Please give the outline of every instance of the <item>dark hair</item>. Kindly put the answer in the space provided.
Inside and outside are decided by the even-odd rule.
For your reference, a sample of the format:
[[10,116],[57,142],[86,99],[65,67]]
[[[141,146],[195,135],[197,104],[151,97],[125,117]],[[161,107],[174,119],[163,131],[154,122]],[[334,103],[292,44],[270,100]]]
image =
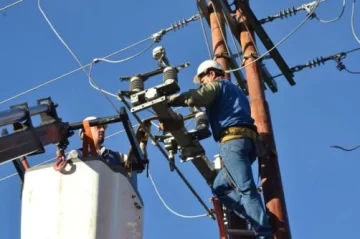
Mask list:
[[224,71],[220,71],[219,69],[213,68],[208,68],[206,72],[209,73],[210,71],[214,71],[215,72],[217,76],[225,76]]
[[209,68],[205,71],[198,75],[199,78],[201,78],[206,75],[209,74],[210,71],[214,71],[217,77],[218,76],[225,76],[224,72],[218,69],[214,68],[210,68],[212,67]]

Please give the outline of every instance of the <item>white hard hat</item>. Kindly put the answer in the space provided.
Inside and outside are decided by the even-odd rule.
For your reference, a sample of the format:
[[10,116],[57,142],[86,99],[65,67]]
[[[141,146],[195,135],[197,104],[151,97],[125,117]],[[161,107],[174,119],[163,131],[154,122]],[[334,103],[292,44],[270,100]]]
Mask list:
[[214,69],[220,72],[223,72],[224,74],[224,71],[221,66],[217,61],[213,60],[204,60],[199,66],[197,70],[197,73],[193,80],[193,82],[197,84],[201,82],[200,81],[199,75],[206,72],[209,69]]
[[[88,116],[90,117],[86,117],[86,118],[82,120],[85,121],[89,121],[97,119],[97,117],[93,116]],[[83,131],[82,127],[79,131],[79,135],[82,140],[82,138]]]

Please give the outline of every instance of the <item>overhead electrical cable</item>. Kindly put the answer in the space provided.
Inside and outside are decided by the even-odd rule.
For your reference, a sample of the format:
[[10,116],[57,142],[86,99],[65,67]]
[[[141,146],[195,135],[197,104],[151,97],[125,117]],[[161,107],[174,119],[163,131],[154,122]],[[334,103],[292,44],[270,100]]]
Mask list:
[[342,8],[340,13],[339,16],[338,16],[335,18],[331,20],[326,20],[320,19],[316,14],[315,17],[316,19],[323,23],[332,23],[338,20],[342,17],[345,10],[346,2],[346,0],[343,0],[342,4]]
[[[311,18],[311,14],[308,14],[306,18],[295,28],[287,35],[276,44],[270,49],[264,53],[256,59],[247,64],[236,69],[228,70],[225,72],[228,73],[241,70],[254,63],[255,63],[260,60],[264,57],[270,52],[275,49],[286,40],[289,38],[298,30]],[[316,7],[314,7],[311,11],[310,13],[312,13],[315,11]],[[321,1],[320,0],[316,0],[317,4]]]
[[19,0],[15,2],[7,5],[7,6],[0,8],[0,11],[3,11],[12,7],[24,1],[25,0]]
[[355,31],[354,23],[355,15],[355,4],[356,0],[353,0],[352,8],[351,19],[351,27],[353,35],[357,42],[360,44],[360,39],[357,35]]
[[[107,59],[120,53],[131,48],[143,43],[149,40],[152,40],[157,43],[161,41],[162,38],[167,32],[175,30],[185,26],[190,22],[195,21],[201,18],[199,13],[187,19],[171,25],[169,28],[163,29],[142,40],[132,44],[126,47],[116,51],[104,57],[101,58],[103,59]],[[0,101],[0,105],[22,96],[57,81],[78,71],[83,70],[87,67],[89,67],[94,63],[93,61],[89,63],[64,74],[57,77],[53,79],[49,80],[29,89],[22,92],[4,100]],[[38,1],[38,5],[40,6],[39,3]],[[38,8],[41,9],[41,7]]]
[[44,18],[50,27],[51,29],[60,41],[69,52],[87,76],[89,79],[90,77],[92,82],[97,88],[98,88],[103,95],[105,97],[115,110],[115,111],[119,113],[119,111],[115,105],[108,96],[98,85],[93,78],[92,78],[91,77],[82,64],[78,58],[71,49],[62,38],[58,33],[55,28],[50,21],[43,10],[41,6],[41,0],[38,0],[38,7]]

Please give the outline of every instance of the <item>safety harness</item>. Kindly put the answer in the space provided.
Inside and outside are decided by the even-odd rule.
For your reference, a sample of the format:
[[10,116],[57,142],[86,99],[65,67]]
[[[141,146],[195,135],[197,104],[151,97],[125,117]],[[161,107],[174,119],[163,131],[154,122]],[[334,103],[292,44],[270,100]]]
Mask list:
[[240,138],[250,138],[254,140],[257,140],[258,136],[258,133],[254,130],[247,127],[243,127],[235,126],[234,127],[230,127],[222,131],[220,137],[220,142],[223,143],[233,139]]

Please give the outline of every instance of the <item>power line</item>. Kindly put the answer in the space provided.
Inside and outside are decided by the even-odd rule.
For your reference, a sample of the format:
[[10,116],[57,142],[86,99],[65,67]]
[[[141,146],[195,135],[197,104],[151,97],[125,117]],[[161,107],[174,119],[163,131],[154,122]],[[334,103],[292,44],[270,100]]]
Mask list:
[[315,18],[321,22],[324,23],[330,23],[334,22],[338,20],[342,17],[345,10],[346,2],[346,0],[343,0],[341,12],[340,12],[339,16],[331,20],[323,20],[318,17],[315,14]]
[[275,49],[286,40],[291,36],[299,29],[311,18],[311,14],[315,11],[316,7],[321,0],[316,0],[316,5],[307,16],[302,22],[287,35],[276,44],[273,47],[253,61],[247,64],[236,69],[228,70],[224,72],[228,73],[238,71],[258,61],[268,54],[270,52]]
[[[342,69],[351,74],[360,74],[360,71],[352,71],[348,69],[347,68],[344,64]],[[346,54],[353,53],[351,52],[359,51],[360,49],[360,48],[357,48],[350,50],[344,53]],[[338,64],[340,64],[339,62]]]
[[359,51],[360,49],[360,48],[355,48],[351,50],[344,52],[347,54],[357,51]]
[[99,62],[100,61],[104,61],[104,62],[116,64],[124,62],[128,60],[130,60],[141,55],[147,51],[154,46],[155,43],[150,44],[148,47],[147,47],[138,53],[126,58],[119,60],[109,60],[105,58],[96,58],[92,61],[95,63]]
[[360,40],[355,31],[354,26],[354,20],[355,16],[354,18],[355,12],[354,14],[355,10],[355,4],[356,0],[353,0],[352,8],[351,21],[351,27],[354,38],[356,39],[359,44],[360,44]]
[[[94,88],[100,91],[103,95],[108,101],[110,103],[117,113],[119,113],[118,109],[116,107],[113,103],[108,97],[107,95],[114,96],[118,98],[117,96],[109,92],[102,90],[91,76],[91,74],[92,64],[91,64],[89,72],[85,70],[82,64],[78,58],[75,54],[65,42],[58,33],[51,23],[42,9],[40,3],[41,0],[38,0],[38,5],[39,9],[52,30],[61,42],[70,53],[80,66],[87,76],[89,80],[90,85]],[[178,24],[174,24],[169,28],[165,30],[161,31],[161,33],[156,38],[160,38],[162,34],[174,29],[185,25],[188,21],[192,21],[198,17],[194,16],[188,20],[184,20],[183,22],[179,22]],[[109,61],[105,59],[96,59],[95,63],[96,62],[101,61],[106,61],[112,63],[120,63],[126,60],[128,60],[138,56],[146,51],[152,47],[154,43],[139,53],[126,59],[115,61]]]
[[259,20],[260,23],[263,24],[271,22],[277,19],[281,19],[281,20],[285,19],[289,17],[295,16],[299,11],[306,11],[312,20],[315,16],[316,16],[313,10],[317,8],[319,4],[326,1],[327,0],[322,0],[318,1],[315,1],[308,3],[300,5],[302,6],[297,7],[293,7],[285,9],[281,11],[277,14],[275,15],[271,15]]
[[[209,59],[212,59],[212,50],[211,52],[208,40],[208,36],[207,36],[203,21],[202,16],[200,20],[200,21],[202,29],[202,31],[204,38],[206,46],[208,51],[209,57]],[[201,10],[199,7],[198,3],[197,6],[199,14],[200,14]]]
[[[76,72],[81,70],[86,67],[90,67],[93,63],[94,62],[91,62],[89,63],[64,74],[59,76],[55,78],[38,85],[25,91],[15,95],[11,97],[0,102],[0,105],[7,102],[22,96],[36,90],[54,82],[72,74]],[[116,51],[102,58],[105,59],[106,59],[116,55],[124,51],[143,43],[144,42],[149,40],[152,39],[152,36],[132,44],[126,47]]]
[[215,12],[215,17],[217,21],[221,35],[223,39],[225,47],[227,51],[228,56],[230,54],[230,50],[226,40],[225,35],[223,31],[222,26],[218,17],[218,13],[217,15],[218,12],[214,4],[211,4],[214,12]]
[[99,88],[93,80],[93,78],[91,76],[92,69],[93,67],[93,63],[92,63],[89,68],[88,76],[88,80],[91,87],[92,87],[96,90],[103,92],[103,93],[113,97],[118,98],[118,96],[117,95],[107,91]]
[[353,71],[349,70],[346,68],[344,68],[345,71],[351,74],[360,74],[360,71]]
[[0,8],[0,11],[2,11],[12,7],[24,1],[25,0],[19,0],[6,6],[2,8]]
[[322,23],[332,23],[340,19],[343,15],[345,10],[346,4],[346,0],[343,0],[340,14],[335,18],[330,20],[324,20],[318,17],[314,10],[318,7],[320,3],[327,1],[325,0],[320,0],[319,2],[315,1],[305,4],[302,5],[298,7],[293,7],[285,9],[279,12],[278,14],[265,17],[265,18],[259,20],[260,23],[263,24],[271,22],[277,19],[285,19],[289,17],[295,16],[298,12],[303,10],[307,12],[310,16],[311,19],[315,18],[316,19]]
[[[348,70],[344,63],[341,61],[346,58],[347,54],[360,50],[360,48],[356,48],[345,52],[341,52],[325,57],[322,56],[315,59],[310,60],[305,64],[296,65],[296,66],[290,68],[290,71],[294,73],[294,72],[298,72],[306,68],[310,68],[311,69],[326,63],[328,61],[334,61],[337,63],[336,68],[340,71],[344,70],[351,74],[360,74],[360,71],[354,71]],[[281,73],[271,77],[273,78],[273,79],[283,75],[282,73]]]
[[44,18],[52,30],[60,41],[65,47],[76,61],[79,65],[80,67],[89,78],[89,79],[91,78],[92,83],[95,84],[95,85],[99,90],[112,106],[115,110],[115,111],[119,113],[118,109],[117,108],[114,104],[108,97],[105,92],[102,91],[98,85],[85,69],[84,67],[78,58],[75,54],[62,38],[58,33],[50,21],[47,17],[45,13],[41,7],[41,3],[40,5],[41,0],[38,0],[38,7]]
[[[157,43],[161,41],[162,38],[167,32],[175,30],[185,26],[190,22],[195,21],[201,18],[200,14],[197,14],[187,19],[171,25],[171,26],[166,29],[163,29],[157,32],[146,38],[126,47],[112,53],[102,58],[105,59],[109,58],[122,52],[143,43],[144,42],[150,40],[152,40]],[[93,62],[89,63],[55,78],[40,84],[23,92],[22,92],[11,97],[0,102],[0,105],[22,96],[36,90],[45,86],[61,79],[78,71],[83,70],[83,68],[90,67]]]
[[331,146],[329,147],[335,148],[342,149],[340,150],[347,151],[353,151],[359,148],[360,148],[360,145],[357,145],[356,147],[348,149],[344,148],[340,146],[334,145],[335,146]]
[[[94,80],[93,82],[91,75],[94,62],[90,65],[89,74],[88,80],[91,87],[92,87],[96,90],[101,91],[106,94],[116,98],[121,101],[121,100],[116,94],[106,91],[102,89],[101,89],[94,84]],[[152,110],[148,109],[145,109],[148,111],[153,114],[155,114]],[[155,124],[151,121],[151,122],[155,127],[159,128],[159,126]],[[130,102],[130,100],[124,99],[128,102]]]
[[[236,52],[239,58],[240,62],[242,61],[242,57],[241,56],[242,54],[235,41],[235,38],[233,34],[230,34],[231,36],[232,41],[234,46],[236,50]],[[222,8],[223,17],[225,20],[228,26],[229,26],[229,22],[223,9]]]
[[[114,97],[118,99],[119,100],[121,100],[117,95],[101,89],[95,85],[97,84],[92,80],[91,76],[91,72],[93,65],[101,61],[103,61],[109,63],[116,64],[124,62],[128,60],[130,60],[141,55],[147,51],[154,46],[155,43],[153,43],[151,44],[140,52],[129,57],[119,60],[109,60],[105,58],[95,58],[90,66],[89,75],[89,82],[90,86],[99,91],[101,91],[106,94]],[[150,112],[153,114],[155,114],[154,112],[149,109],[146,110]],[[152,122],[151,123],[157,127],[159,127]],[[128,100],[127,100],[128,102],[130,101]]]
[[163,204],[166,209],[175,215],[179,217],[186,218],[186,219],[197,218],[204,217],[208,216],[208,214],[204,214],[189,216],[178,213],[171,209],[166,203],[159,192],[154,181],[153,180],[151,173],[149,171],[149,178],[154,189],[158,197]]

